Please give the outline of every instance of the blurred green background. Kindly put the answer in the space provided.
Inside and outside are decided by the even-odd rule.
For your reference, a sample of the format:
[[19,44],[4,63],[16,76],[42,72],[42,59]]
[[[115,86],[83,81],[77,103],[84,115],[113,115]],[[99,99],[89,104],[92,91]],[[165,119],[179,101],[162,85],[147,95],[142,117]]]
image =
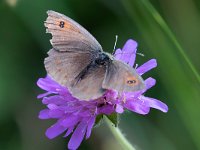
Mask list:
[[[200,78],[199,74],[200,70],[200,1],[198,0],[99,0],[1,0],[0,3],[0,104],[0,150],[60,150],[67,149],[67,143],[69,139],[64,139],[61,136],[53,140],[47,139],[44,134],[47,127],[48,127],[55,121],[39,120],[37,117],[39,111],[45,107],[41,103],[41,101],[36,99],[37,94],[42,92],[36,85],[37,78],[45,76],[45,70],[43,64],[46,53],[51,47],[49,40],[51,36],[45,33],[45,28],[43,23],[47,16],[46,11],[51,9],[64,14],[72,18],[78,22],[94,35],[101,44],[105,51],[112,52],[115,39],[115,34],[119,36],[117,47],[122,47],[126,40],[130,38],[134,39],[139,43],[138,52],[145,54],[145,57],[137,56],[137,62],[139,65],[145,62],[151,58],[156,58],[158,62],[158,67],[145,75],[144,78],[151,76],[157,79],[157,85],[145,94],[158,99],[166,103],[169,107],[169,112],[166,114],[156,110],[151,110],[150,114],[146,116],[139,115],[131,112],[127,112],[121,116],[120,127],[128,139],[132,143],[140,150],[200,150]],[[82,150],[111,150],[109,149],[121,150],[122,148],[113,137],[106,125],[103,125],[98,128],[95,128],[90,139],[83,142],[79,149]]]

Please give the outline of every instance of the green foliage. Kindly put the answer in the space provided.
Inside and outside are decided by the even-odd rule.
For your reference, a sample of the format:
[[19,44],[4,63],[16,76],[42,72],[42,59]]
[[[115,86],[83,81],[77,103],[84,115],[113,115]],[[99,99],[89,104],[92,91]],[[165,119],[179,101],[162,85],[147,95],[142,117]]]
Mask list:
[[96,118],[95,122],[94,127],[99,127],[102,123],[103,115],[98,115]]

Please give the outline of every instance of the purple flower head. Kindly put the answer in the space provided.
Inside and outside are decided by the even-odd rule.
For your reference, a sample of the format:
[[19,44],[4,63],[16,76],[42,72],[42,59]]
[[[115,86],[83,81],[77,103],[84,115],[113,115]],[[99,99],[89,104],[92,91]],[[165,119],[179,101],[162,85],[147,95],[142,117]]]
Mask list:
[[[45,78],[40,78],[37,83],[39,87],[47,92],[43,94],[37,96],[42,99],[42,103],[48,107],[40,112],[38,117],[41,119],[57,119],[56,123],[47,129],[46,135],[50,140],[61,134],[65,132],[64,137],[71,136],[68,146],[69,149],[74,150],[78,148],[84,138],[89,138],[97,116],[100,115],[109,115],[115,113],[123,113],[125,109],[144,115],[149,113],[151,107],[165,112],[169,111],[167,105],[158,100],[143,95],[146,91],[155,85],[156,80],[150,77],[145,80],[146,87],[143,91],[118,93],[117,91],[109,90],[101,97],[95,100],[89,101],[81,101],[73,97],[67,89],[67,88],[60,85],[55,81],[48,76]],[[135,62],[137,47],[137,43],[130,39],[126,43],[122,49],[117,49],[114,55],[117,60],[120,60],[128,64],[133,67]],[[157,66],[156,59],[152,59],[137,68],[136,70],[139,75],[143,74]]]

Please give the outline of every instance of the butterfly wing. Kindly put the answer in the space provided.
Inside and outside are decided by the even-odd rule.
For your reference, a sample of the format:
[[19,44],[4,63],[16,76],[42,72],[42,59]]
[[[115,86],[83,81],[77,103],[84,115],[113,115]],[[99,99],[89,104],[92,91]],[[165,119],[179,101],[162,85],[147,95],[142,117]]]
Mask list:
[[44,63],[48,74],[56,81],[60,84],[68,88],[74,97],[84,100],[94,99],[99,97],[103,95],[104,91],[102,88],[102,84],[105,73],[105,68],[100,68],[96,66],[90,67],[85,74],[84,78],[79,77],[90,65],[95,58],[98,53],[102,51],[102,49],[100,45],[92,35],[77,23],[68,17],[56,12],[52,11],[47,11],[48,17],[44,24],[47,28],[47,32],[52,34],[51,43],[53,47],[48,53],[49,56],[45,59]]
[[72,95],[77,98],[81,100],[86,100],[95,99],[101,96],[105,93],[105,89],[102,88],[102,85],[104,78],[106,70],[106,66],[92,65],[90,65],[90,55],[87,54],[89,53],[84,53],[80,56],[79,53],[72,53],[60,52],[56,50],[52,49],[48,52],[49,58],[48,56],[45,60],[45,66],[48,73],[51,77],[60,84],[68,88]]
[[93,58],[89,53],[84,53],[80,54],[79,52],[62,52],[58,51],[53,48],[48,53],[49,56],[44,60],[45,67],[47,71],[48,75],[49,75],[56,81],[60,84],[66,87],[70,87],[72,83],[82,70],[88,66]]
[[76,22],[68,17],[62,14],[49,10],[51,11],[47,11],[48,16],[47,19],[44,24],[47,29],[47,33],[51,33],[52,35],[51,43],[54,49],[58,50],[59,51],[79,51],[84,52],[82,51],[87,51],[95,53],[98,51],[102,51],[102,47],[101,46],[97,41],[89,32]]
[[104,94],[106,90],[102,88],[102,85],[104,78],[106,70],[106,66],[92,65],[91,65],[89,69],[84,73],[82,74],[83,76],[75,81],[73,82],[73,86],[69,89],[74,97],[75,97],[81,100],[89,100],[96,99],[100,97]]
[[111,89],[115,90],[119,92],[132,92],[141,90],[145,88],[145,85],[143,80],[137,73],[133,68],[126,64],[122,62],[117,60],[114,60],[108,65],[108,69],[106,71],[105,79],[104,79],[102,87],[106,89]]

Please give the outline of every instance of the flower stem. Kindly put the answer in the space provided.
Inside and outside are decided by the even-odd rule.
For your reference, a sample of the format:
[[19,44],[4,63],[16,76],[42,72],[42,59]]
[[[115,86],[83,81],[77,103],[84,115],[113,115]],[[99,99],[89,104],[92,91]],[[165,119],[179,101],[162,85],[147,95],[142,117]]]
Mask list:
[[108,126],[116,140],[117,140],[124,150],[136,150],[136,148],[134,148],[128,140],[127,140],[118,127],[114,127],[114,126],[106,117],[105,120]]

